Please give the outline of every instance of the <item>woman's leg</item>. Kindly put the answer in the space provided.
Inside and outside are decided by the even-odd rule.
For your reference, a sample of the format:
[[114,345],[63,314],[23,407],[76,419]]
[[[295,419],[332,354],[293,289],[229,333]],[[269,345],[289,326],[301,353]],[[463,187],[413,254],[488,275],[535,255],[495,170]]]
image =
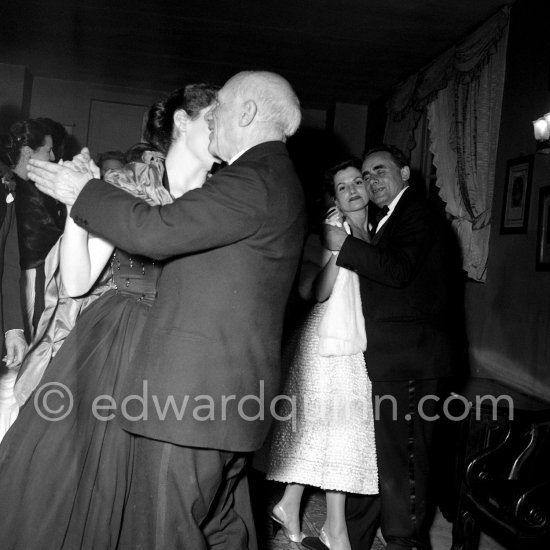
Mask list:
[[274,508],[273,514],[282,521],[290,534],[297,534],[301,532],[300,525],[300,509],[301,501],[305,486],[301,484],[293,483],[287,485],[283,496]]
[[327,513],[325,523],[323,528],[330,544],[330,550],[351,550],[351,546],[349,541],[346,523],[345,511],[346,493],[334,491],[326,491]]

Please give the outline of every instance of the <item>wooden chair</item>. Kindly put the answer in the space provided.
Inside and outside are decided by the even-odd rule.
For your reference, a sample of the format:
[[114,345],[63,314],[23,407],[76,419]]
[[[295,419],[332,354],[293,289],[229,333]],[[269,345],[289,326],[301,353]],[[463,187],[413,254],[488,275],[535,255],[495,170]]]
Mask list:
[[468,461],[460,492],[457,515],[453,530],[453,550],[478,550],[480,531],[486,532],[507,548],[522,550],[550,550],[550,410],[540,411],[515,411],[514,418],[502,417],[498,419],[503,436],[500,442],[480,452]]

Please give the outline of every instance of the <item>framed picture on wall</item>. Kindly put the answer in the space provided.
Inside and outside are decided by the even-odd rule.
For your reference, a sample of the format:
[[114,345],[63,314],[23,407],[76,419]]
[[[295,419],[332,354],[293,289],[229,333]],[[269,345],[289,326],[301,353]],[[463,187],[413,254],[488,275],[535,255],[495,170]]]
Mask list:
[[539,212],[537,236],[537,247],[536,270],[539,271],[550,271],[550,186],[546,186],[541,188],[539,192]]
[[501,233],[505,234],[518,233],[527,233],[529,210],[534,155],[530,155],[508,160],[507,167],[504,193],[503,204],[503,209],[501,223]]

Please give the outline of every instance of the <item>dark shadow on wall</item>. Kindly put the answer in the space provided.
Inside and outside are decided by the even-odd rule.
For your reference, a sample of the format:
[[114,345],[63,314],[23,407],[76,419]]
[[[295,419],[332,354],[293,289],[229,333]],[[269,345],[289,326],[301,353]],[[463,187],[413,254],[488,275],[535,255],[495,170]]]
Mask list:
[[0,106],[0,134],[6,134],[11,126],[14,123],[25,118],[22,113],[21,109],[14,105],[8,105]]
[[324,174],[327,169],[336,164],[349,155],[344,146],[334,135],[322,129],[303,127],[293,136],[287,142],[289,153],[293,161],[304,190],[310,231],[318,231],[318,227],[325,213],[324,184]]

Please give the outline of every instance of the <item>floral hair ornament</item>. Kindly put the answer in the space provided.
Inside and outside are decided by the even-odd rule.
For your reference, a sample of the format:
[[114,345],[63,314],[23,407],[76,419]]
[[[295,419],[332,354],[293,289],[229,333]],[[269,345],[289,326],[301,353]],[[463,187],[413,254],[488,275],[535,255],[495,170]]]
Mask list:
[[6,188],[7,193],[6,198],[6,203],[10,204],[14,201],[15,197],[16,182],[11,173],[7,172],[1,175],[1,180],[2,185]]

